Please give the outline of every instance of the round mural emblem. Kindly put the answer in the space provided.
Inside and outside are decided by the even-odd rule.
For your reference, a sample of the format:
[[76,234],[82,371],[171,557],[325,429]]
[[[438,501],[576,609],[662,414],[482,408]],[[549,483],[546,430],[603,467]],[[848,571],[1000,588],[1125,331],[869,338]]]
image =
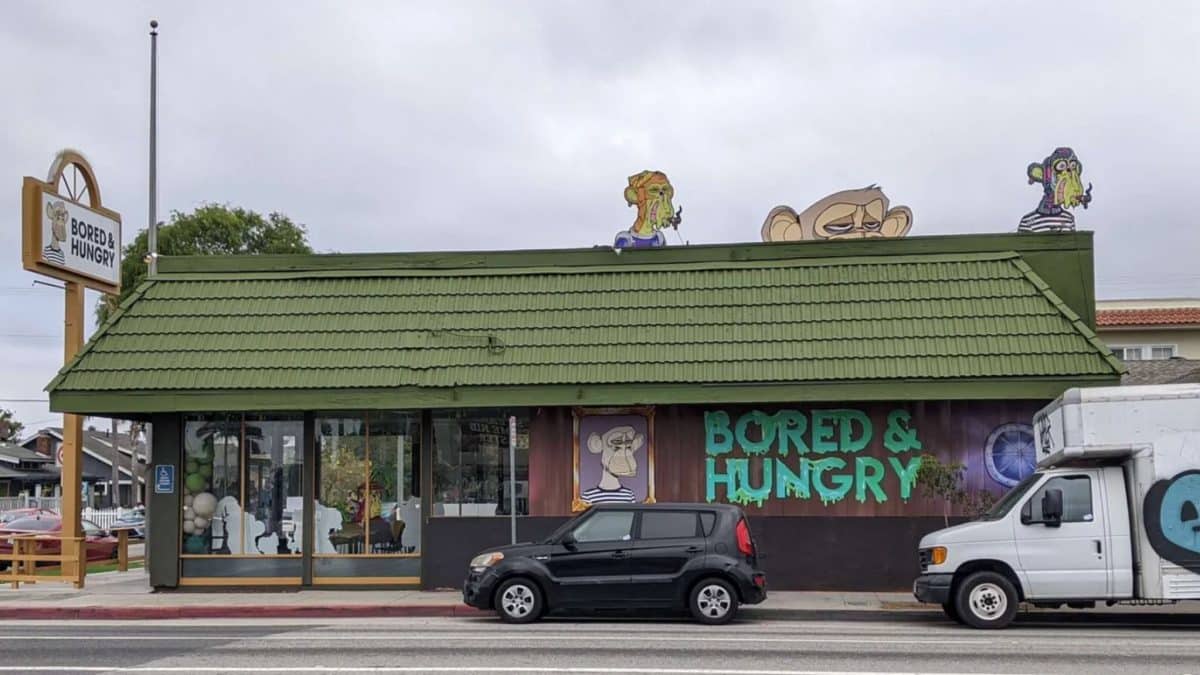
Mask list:
[[1032,473],[1036,467],[1036,449],[1033,426],[1022,423],[1009,423],[1000,426],[993,430],[986,441],[985,450],[986,467],[989,474],[998,483],[1010,487],[1015,486],[1018,482]]

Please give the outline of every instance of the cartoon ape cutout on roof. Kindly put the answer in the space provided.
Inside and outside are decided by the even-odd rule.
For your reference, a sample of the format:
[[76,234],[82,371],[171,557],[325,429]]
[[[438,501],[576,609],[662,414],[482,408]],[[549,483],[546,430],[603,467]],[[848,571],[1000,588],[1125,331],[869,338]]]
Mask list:
[[905,206],[889,207],[889,199],[877,185],[871,185],[864,188],[837,192],[818,201],[799,213],[788,206],[778,206],[770,211],[762,227],[762,240],[768,242],[857,238],[904,237],[910,230],[913,218],[911,210]]
[[1074,217],[1068,210],[1080,205],[1086,210],[1092,199],[1091,194],[1092,187],[1090,182],[1085,192],[1082,185],[1082,165],[1074,151],[1067,147],[1060,147],[1040,163],[1032,163],[1026,168],[1029,184],[1041,183],[1044,191],[1043,198],[1036,208],[1020,220],[1018,232],[1074,231],[1075,227]]
[[614,243],[614,249],[660,247],[667,245],[663,230],[668,226],[677,229],[682,219],[681,214],[682,208],[675,210],[673,206],[674,189],[665,174],[659,171],[643,171],[628,178],[628,185],[624,191],[624,196],[628,206],[637,206],[637,215],[630,229],[617,233]]

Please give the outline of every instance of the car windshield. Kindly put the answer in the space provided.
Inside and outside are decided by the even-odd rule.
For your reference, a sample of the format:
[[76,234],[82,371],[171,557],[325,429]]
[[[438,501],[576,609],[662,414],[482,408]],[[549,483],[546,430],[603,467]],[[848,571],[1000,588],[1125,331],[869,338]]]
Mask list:
[[1015,486],[996,503],[989,511],[978,519],[986,521],[998,520],[1004,517],[1031,487],[1040,480],[1042,474],[1036,472],[1028,476]]
[[51,531],[57,528],[59,523],[58,519],[29,517],[25,517],[10,522],[5,525],[5,529],[27,531]]
[[585,511],[570,519],[561,525],[549,536],[542,541],[542,543],[552,543],[559,539],[563,534],[576,526],[580,518],[588,514],[590,511]]

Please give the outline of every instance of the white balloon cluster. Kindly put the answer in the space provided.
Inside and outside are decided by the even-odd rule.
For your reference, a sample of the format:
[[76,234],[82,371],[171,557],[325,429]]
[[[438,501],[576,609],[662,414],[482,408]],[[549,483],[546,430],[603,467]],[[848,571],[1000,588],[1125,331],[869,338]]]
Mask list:
[[182,525],[184,533],[189,535],[203,533],[208,527],[215,512],[218,500],[215,495],[210,492],[201,492],[194,495],[185,493],[182,510]]

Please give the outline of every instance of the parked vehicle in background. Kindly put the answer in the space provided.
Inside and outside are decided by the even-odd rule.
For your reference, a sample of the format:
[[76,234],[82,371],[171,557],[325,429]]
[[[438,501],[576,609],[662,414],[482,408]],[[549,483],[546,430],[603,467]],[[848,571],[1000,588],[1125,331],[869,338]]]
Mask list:
[[[13,547],[10,537],[17,535],[39,534],[48,535],[59,535],[62,529],[62,519],[56,514],[51,515],[36,515],[14,520],[0,527],[0,564],[7,568],[8,562],[2,557],[12,553]],[[117,554],[117,539],[91,521],[83,520],[82,525],[88,561],[115,559]],[[37,542],[35,553],[40,554],[58,554],[61,550],[61,545],[58,540],[48,537]]]
[[38,508],[21,508],[5,511],[0,514],[0,526],[19,519],[35,516],[45,516],[58,517],[57,513],[50,510]]
[[542,542],[491,548],[471,560],[463,592],[466,604],[483,609],[494,609],[505,622],[521,623],[534,621],[549,611],[609,609],[687,609],[700,623],[725,624],[736,616],[740,604],[760,604],[767,596],[765,573],[758,569],[756,546],[743,512],[737,506],[713,504],[598,504],[571,520]]
[[113,521],[112,525],[108,529],[114,531],[120,529],[129,529],[130,537],[145,539],[145,512],[143,507],[138,507],[134,509],[123,513]]
[[1127,601],[1153,603],[1200,599],[1200,384],[1072,389],[1034,416],[1038,470],[1015,487],[982,519],[928,534],[918,545],[922,573],[914,583],[914,595],[923,602],[939,603],[950,617],[977,628],[1001,628],[1011,623],[1022,600],[1039,607],[1093,607],[1097,601],[1111,605]]

